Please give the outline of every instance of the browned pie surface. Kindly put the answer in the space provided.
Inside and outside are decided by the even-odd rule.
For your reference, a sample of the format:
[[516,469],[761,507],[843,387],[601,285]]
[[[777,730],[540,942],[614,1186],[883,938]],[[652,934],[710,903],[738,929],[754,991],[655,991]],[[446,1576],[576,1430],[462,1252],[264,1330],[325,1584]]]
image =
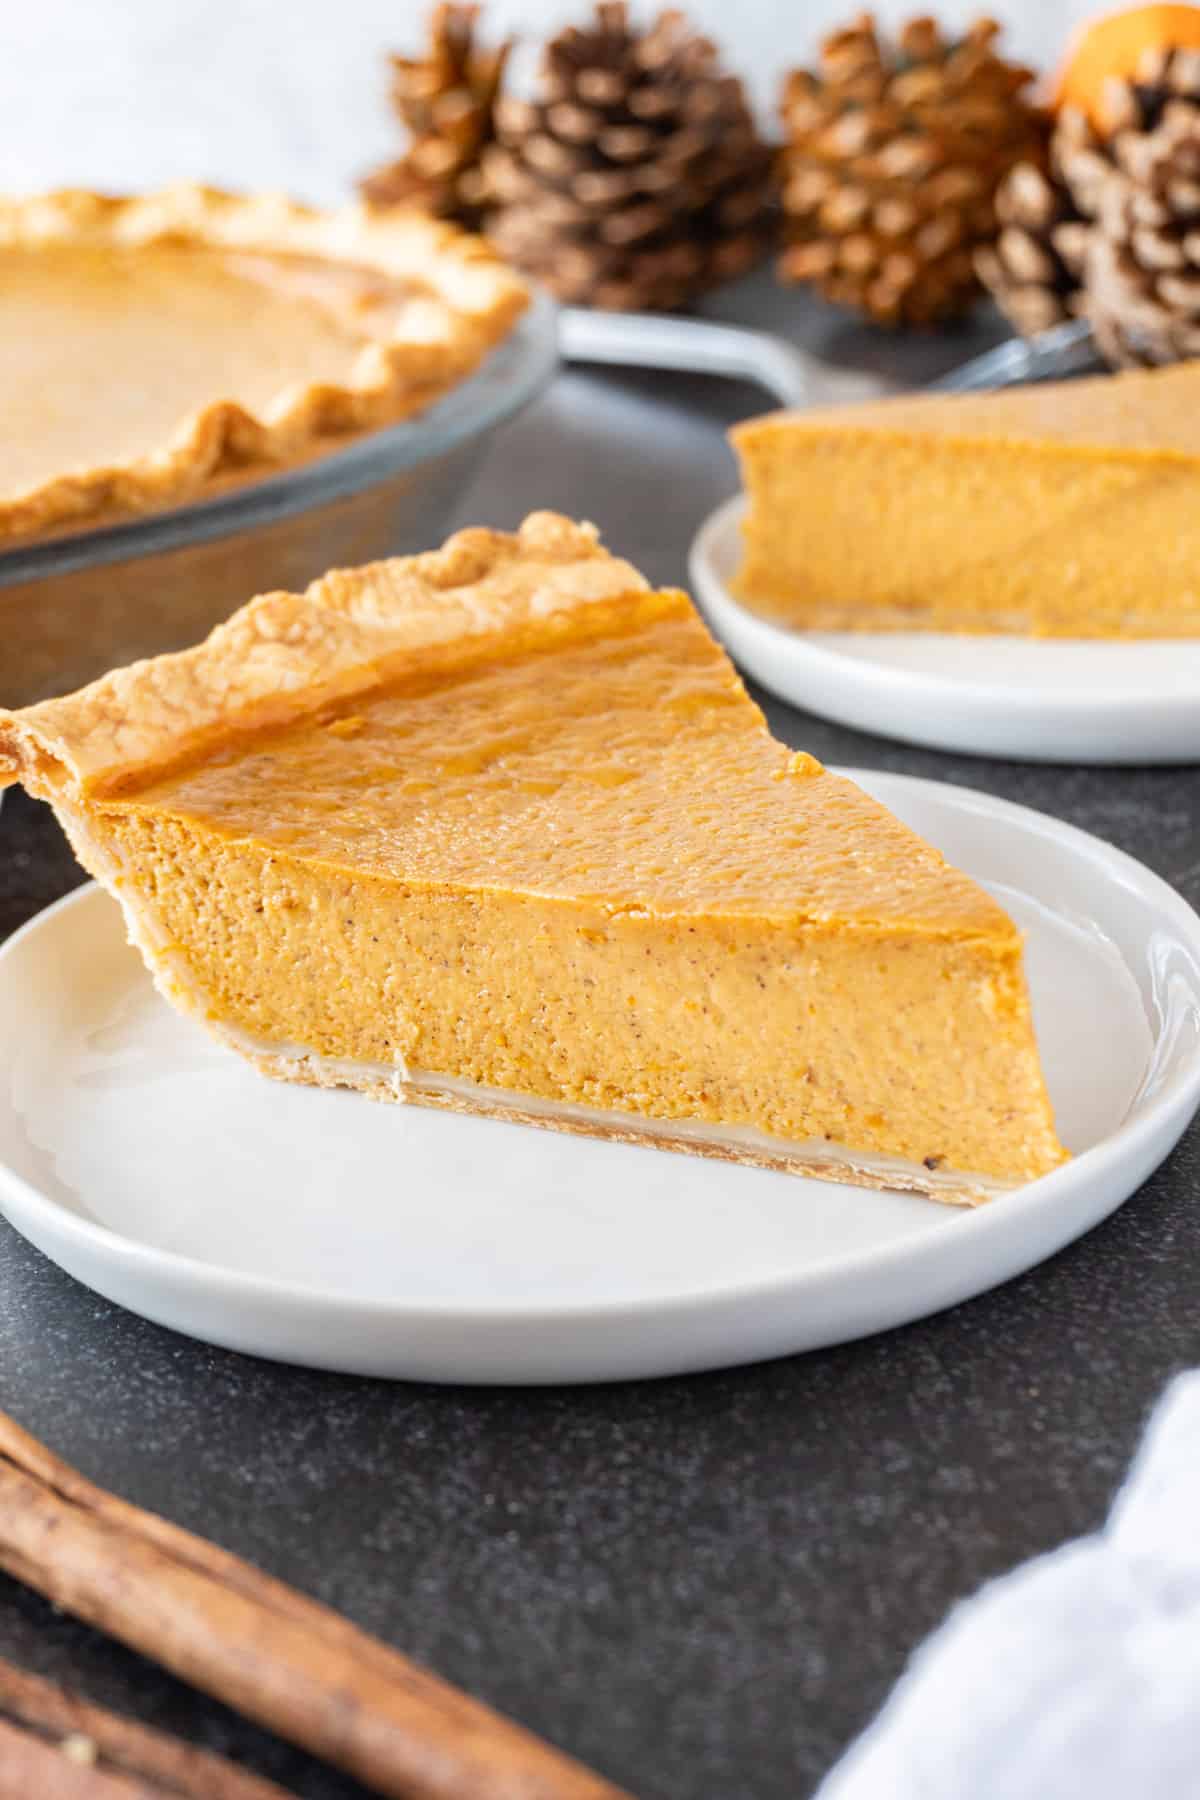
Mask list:
[[585,612],[566,643],[558,633],[511,659],[491,645],[453,671],[414,674],[281,732],[230,744],[192,770],[140,791],[135,804],[312,858],[405,881],[471,885],[485,869],[488,883],[509,890],[668,913],[912,924],[923,932],[1014,937],[1001,907],[857,788],[772,739],[733,669],[682,594],[643,594]]
[[982,437],[1086,446],[1099,451],[1150,450],[1200,457],[1200,364],[1191,362],[1160,369],[1088,377],[1062,382],[1041,382],[991,392],[956,395],[906,395],[844,408],[814,411],[805,415],[812,424],[857,422],[860,427],[923,432],[955,438]]
[[4,395],[5,430],[0,437],[0,494],[14,495],[65,472],[140,458],[167,446],[194,413],[218,397],[263,414],[294,384],[345,381],[368,338],[332,308],[287,290],[286,282],[272,279],[271,263],[198,250],[145,247],[135,250],[74,246],[5,251],[0,257],[0,390]]

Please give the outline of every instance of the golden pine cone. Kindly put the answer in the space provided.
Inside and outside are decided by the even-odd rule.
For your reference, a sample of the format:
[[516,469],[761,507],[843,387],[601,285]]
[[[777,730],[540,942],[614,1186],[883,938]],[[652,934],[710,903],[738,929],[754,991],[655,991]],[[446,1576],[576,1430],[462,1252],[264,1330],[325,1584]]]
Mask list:
[[966,310],[980,291],[973,254],[996,235],[996,189],[1013,165],[1025,159],[1043,165],[1049,126],[1046,113],[1025,96],[1033,71],[1002,59],[993,47],[1000,27],[981,18],[959,39],[948,39],[931,17],[913,18],[891,43],[881,38],[870,13],[824,40],[817,69],[794,71],[787,80],[781,109],[788,139],[782,157],[786,246],[779,262],[782,279],[813,284],[824,296],[888,325],[930,324]]

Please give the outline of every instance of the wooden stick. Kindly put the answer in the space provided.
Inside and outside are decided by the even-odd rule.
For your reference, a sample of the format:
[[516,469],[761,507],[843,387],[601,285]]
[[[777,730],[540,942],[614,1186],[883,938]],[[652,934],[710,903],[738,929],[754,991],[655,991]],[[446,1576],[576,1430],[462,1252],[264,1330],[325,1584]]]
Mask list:
[[294,1800],[283,1789],[219,1757],[66,1693],[46,1681],[0,1660],[0,1800],[145,1800]]
[[92,1485],[0,1412],[0,1566],[57,1604],[160,1663],[184,1679],[394,1800],[629,1800],[630,1795],[318,1604],[217,1547]]

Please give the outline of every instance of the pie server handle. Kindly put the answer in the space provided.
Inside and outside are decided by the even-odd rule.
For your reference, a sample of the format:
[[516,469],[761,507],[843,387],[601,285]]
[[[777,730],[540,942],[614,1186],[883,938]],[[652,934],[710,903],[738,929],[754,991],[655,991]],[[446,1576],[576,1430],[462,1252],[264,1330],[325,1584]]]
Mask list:
[[1015,337],[978,356],[930,384],[932,392],[965,393],[1046,380],[1056,380],[1093,372],[1103,366],[1086,321],[1072,321],[1050,328],[1027,339]]
[[814,398],[814,363],[806,354],[770,333],[704,320],[636,313],[607,313],[569,306],[559,312],[559,342],[566,361],[640,367],[746,379],[766,389],[784,406],[803,406]]

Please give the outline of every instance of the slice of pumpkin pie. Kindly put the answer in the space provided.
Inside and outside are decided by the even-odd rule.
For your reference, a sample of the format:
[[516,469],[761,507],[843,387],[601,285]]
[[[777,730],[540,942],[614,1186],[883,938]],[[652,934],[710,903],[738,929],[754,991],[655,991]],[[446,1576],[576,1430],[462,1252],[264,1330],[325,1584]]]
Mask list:
[[975,394],[906,396],[839,408],[767,415],[733,430],[749,503],[743,561],[733,586],[749,607],[789,627],[808,630],[1009,633],[1071,638],[1196,638],[1200,625],[1200,361],[1165,368]]
[[967,1202],[1041,1175],[1063,1159],[1038,1061],[1017,929],[996,902],[853,784],[779,744],[682,592],[652,592],[634,567],[605,553],[590,528],[540,513],[513,535],[466,530],[437,552],[329,575],[304,593],[255,599],[196,649],[118,670],[75,695],[0,716],[0,783],[17,780],[52,803],[84,864],[114,895],[163,994],[273,1076]]

